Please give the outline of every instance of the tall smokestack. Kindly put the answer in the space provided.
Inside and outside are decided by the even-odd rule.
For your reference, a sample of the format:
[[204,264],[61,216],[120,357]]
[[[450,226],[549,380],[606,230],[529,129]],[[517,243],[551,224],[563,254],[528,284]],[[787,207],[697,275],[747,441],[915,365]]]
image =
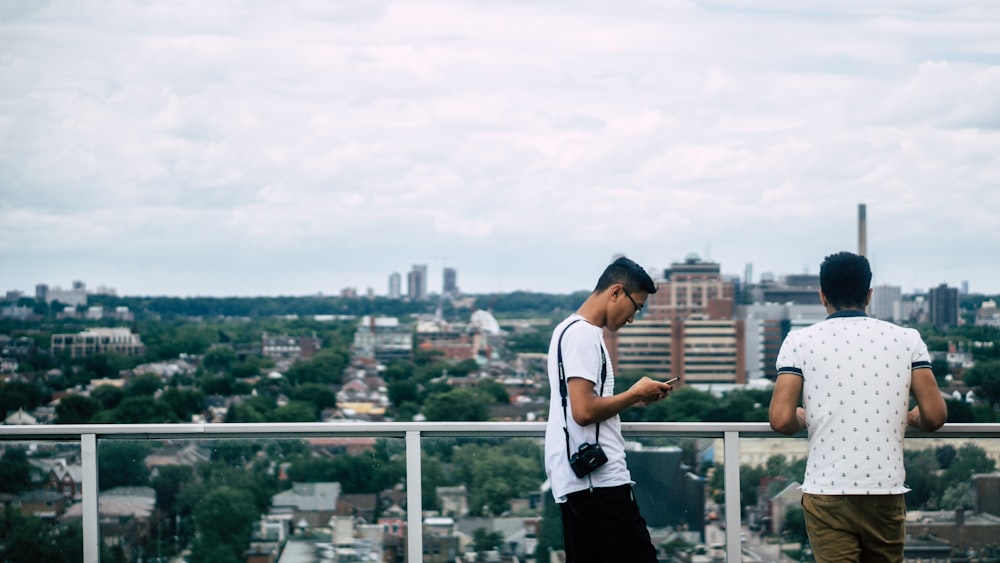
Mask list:
[[858,205],[858,254],[862,256],[866,256],[866,205],[862,203]]

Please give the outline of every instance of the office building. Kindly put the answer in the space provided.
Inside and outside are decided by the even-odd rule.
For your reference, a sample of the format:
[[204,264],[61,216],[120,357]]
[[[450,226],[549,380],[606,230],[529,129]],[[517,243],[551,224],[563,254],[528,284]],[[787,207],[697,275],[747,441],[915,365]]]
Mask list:
[[942,283],[938,287],[930,289],[928,293],[928,298],[930,322],[936,327],[942,328],[958,325],[958,289],[949,287]]
[[681,339],[674,338],[674,364],[676,373],[682,374],[682,381],[687,384],[745,383],[744,332],[744,322],[731,319],[714,319],[694,317],[676,321],[678,334],[683,335]]
[[68,354],[70,358],[82,358],[98,354],[115,353],[125,355],[138,356],[144,354],[145,348],[138,334],[132,333],[128,328],[94,328],[74,334],[54,334],[51,338],[51,349],[53,357],[58,357],[63,354]]
[[616,332],[606,332],[606,338],[616,370],[638,370],[655,379],[666,380],[673,376],[673,323],[669,320],[654,320],[644,316]]
[[644,311],[639,318],[614,333],[606,330],[605,335],[616,370],[637,370],[658,378],[681,377],[681,383],[745,383],[743,322],[733,319],[735,284],[721,275],[719,264],[704,261],[696,254],[689,254],[683,262],[674,263],[664,271],[663,279],[657,281],[658,291],[648,297]]
[[810,305],[821,305],[819,294],[820,286],[819,276],[810,274],[790,274],[777,279],[772,275],[763,275],[760,284],[752,289],[753,303],[764,303]]
[[401,274],[397,272],[394,272],[390,274],[388,281],[388,297],[391,299],[399,299],[402,295],[401,278]]
[[673,319],[678,318],[683,319],[693,315],[703,315],[715,319],[732,318],[734,284],[730,281],[724,280],[720,272],[720,264],[704,261],[696,254],[692,253],[687,256],[683,262],[671,264],[671,268],[664,270],[663,279],[658,280],[658,291],[647,298],[644,316],[656,320]]
[[407,281],[407,295],[410,300],[422,300],[427,298],[427,265],[413,265],[411,270],[408,274]]
[[900,286],[882,285],[878,285],[873,288],[871,301],[869,307],[869,315],[875,318],[892,322],[897,322],[901,309],[902,294]]
[[459,292],[457,284],[457,271],[453,268],[447,267],[443,269],[443,280],[442,295],[446,297],[459,297]]
[[777,357],[780,347],[788,333],[799,328],[809,326],[826,318],[827,313],[823,305],[810,305],[760,303],[736,307],[736,317],[744,321],[744,355],[747,381],[763,378],[775,379]]

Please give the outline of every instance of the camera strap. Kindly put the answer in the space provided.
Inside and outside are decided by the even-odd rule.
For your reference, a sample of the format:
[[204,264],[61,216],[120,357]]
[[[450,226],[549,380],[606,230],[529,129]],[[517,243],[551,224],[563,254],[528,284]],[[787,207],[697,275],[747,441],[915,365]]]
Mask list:
[[[576,319],[569,323],[562,331],[557,342],[557,360],[559,380],[559,387],[564,418],[564,431],[566,442],[567,453],[568,457],[572,456],[570,444],[568,428],[567,401],[568,390],[561,350],[561,342],[563,337],[570,326],[582,320],[583,319]],[[602,361],[600,391],[598,397],[603,396],[603,388],[606,380],[607,372],[607,363],[603,345],[599,345]],[[596,422],[595,443],[599,443],[599,435],[600,423]]]

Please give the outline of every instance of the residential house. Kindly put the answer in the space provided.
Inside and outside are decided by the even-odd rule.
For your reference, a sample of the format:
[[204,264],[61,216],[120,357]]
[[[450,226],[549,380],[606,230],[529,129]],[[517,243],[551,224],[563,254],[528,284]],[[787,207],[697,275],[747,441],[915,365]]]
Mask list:
[[272,496],[272,510],[291,510],[292,516],[291,520],[296,528],[310,528],[327,527],[331,517],[336,516],[341,489],[341,483],[331,482],[322,482],[318,483],[293,483],[292,488]]

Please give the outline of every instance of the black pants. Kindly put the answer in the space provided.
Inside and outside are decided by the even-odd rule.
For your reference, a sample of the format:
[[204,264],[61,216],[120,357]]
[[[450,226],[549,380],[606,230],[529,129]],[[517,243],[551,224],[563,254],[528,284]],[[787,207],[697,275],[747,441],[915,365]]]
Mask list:
[[581,491],[569,494],[566,502],[561,504],[564,538],[568,563],[600,562],[613,563],[639,563],[643,562],[656,563],[657,559],[645,521],[640,513],[630,485]]

